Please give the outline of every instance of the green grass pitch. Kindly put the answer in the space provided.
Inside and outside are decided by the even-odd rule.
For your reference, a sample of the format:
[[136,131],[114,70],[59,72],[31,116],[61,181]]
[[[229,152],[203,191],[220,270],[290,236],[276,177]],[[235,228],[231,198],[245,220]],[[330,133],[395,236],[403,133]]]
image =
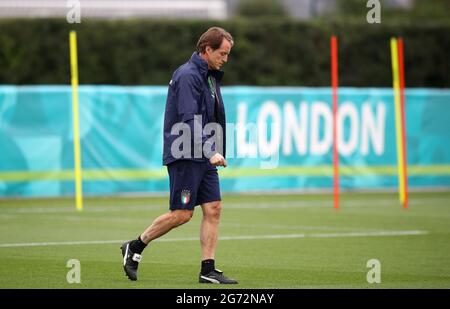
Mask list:
[[[333,209],[332,196],[328,194],[224,195],[220,233],[216,256],[216,266],[229,276],[239,280],[239,288],[450,288],[450,192],[433,193],[411,193],[409,209],[405,210],[399,205],[397,195],[392,193],[343,193],[339,212]],[[197,208],[192,221],[172,231],[147,247],[140,265],[137,282],[131,282],[124,275],[119,247],[122,241],[136,237],[157,216],[167,211],[167,198],[122,198],[86,198],[83,212],[76,212],[73,199],[20,199],[0,200],[0,288],[128,288],[187,289],[218,287],[198,284],[200,260],[200,246],[198,238],[201,209]],[[366,279],[369,270],[366,262],[376,258],[381,264],[381,283],[368,283]],[[69,259],[79,259],[81,283],[68,284],[66,276],[71,269],[66,266]]]

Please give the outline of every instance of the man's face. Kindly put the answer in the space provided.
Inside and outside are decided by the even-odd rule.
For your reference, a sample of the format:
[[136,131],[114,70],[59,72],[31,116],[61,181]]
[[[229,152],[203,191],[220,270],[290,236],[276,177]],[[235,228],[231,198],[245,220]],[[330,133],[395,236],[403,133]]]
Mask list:
[[231,44],[227,39],[223,39],[221,46],[218,49],[214,50],[211,47],[207,46],[206,49],[206,59],[208,63],[209,69],[219,70],[223,64],[227,62],[231,49]]

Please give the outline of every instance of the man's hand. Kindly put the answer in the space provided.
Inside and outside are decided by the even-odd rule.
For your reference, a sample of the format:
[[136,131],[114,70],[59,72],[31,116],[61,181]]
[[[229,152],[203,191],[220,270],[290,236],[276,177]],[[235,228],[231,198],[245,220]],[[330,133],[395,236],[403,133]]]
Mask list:
[[214,166],[220,166],[227,167],[227,162],[225,158],[219,153],[217,153],[209,159],[210,163]]

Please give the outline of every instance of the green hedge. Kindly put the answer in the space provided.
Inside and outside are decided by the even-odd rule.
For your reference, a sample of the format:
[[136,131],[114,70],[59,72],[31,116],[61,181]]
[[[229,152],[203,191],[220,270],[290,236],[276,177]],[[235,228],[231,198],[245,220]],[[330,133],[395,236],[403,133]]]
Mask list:
[[450,39],[450,24],[435,25],[391,24],[374,25],[346,22],[314,22],[308,23],[282,19],[275,20],[245,19],[222,22],[200,21],[128,20],[105,21],[99,20],[84,20],[78,25],[71,25],[62,20],[0,20],[0,84],[70,84],[68,33],[71,29],[77,30],[78,40],[80,83],[85,84],[156,85],[167,85],[174,69],[187,60],[195,48],[196,42],[201,33],[210,26],[217,25],[224,27],[234,35],[235,43],[229,62],[224,68],[226,72],[225,85],[251,85],[328,86],[330,82],[329,38],[332,33],[339,36],[339,78],[341,86],[381,86],[388,87],[392,86],[389,40],[391,36],[400,35],[404,37],[405,47],[406,83],[408,87],[450,87],[450,68],[449,61]]

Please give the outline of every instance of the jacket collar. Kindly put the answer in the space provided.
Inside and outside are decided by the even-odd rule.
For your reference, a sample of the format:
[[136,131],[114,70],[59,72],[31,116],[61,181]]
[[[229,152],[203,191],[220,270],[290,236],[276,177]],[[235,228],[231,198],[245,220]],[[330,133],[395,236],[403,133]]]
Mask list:
[[214,76],[217,81],[220,82],[224,74],[224,72],[220,70],[210,70],[209,71],[207,62],[202,58],[199,56],[198,52],[194,52],[191,57],[190,61],[196,66],[201,74],[206,78],[207,78],[208,74]]

